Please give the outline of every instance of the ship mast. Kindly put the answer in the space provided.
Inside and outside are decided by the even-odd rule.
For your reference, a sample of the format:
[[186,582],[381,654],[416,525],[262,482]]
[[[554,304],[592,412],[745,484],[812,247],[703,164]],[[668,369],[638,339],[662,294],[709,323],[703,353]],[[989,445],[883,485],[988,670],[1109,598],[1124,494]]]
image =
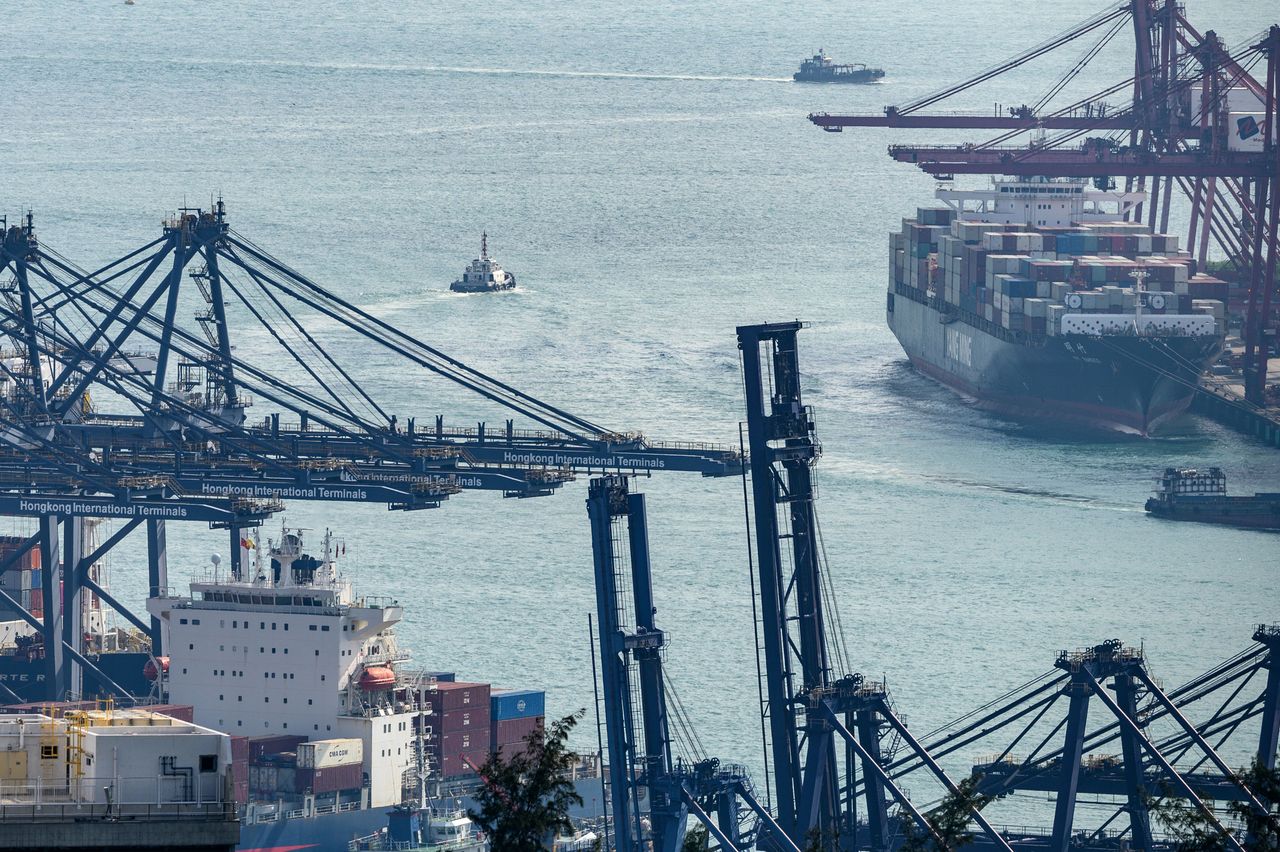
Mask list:
[[487,257],[487,232],[482,232],[482,246],[481,259],[486,261]]
[[1141,266],[1129,274],[1135,281],[1134,288],[1136,297],[1135,308],[1135,331],[1138,336],[1142,336],[1142,327],[1141,323],[1143,307],[1143,299],[1145,294],[1144,283],[1149,274],[1144,267]]

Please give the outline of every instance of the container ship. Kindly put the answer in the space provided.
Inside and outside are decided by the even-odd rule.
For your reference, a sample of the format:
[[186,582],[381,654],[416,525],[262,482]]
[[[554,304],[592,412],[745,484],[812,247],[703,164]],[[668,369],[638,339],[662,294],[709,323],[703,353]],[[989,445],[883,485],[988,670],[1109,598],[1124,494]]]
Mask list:
[[988,191],[938,190],[944,208],[920,208],[890,239],[891,270],[887,303],[887,322],[915,368],[989,410],[1017,418],[1047,422],[1056,426],[1149,436],[1189,407],[1203,370],[1221,353],[1225,337],[1227,282],[1196,272],[1190,254],[1178,250],[1178,239],[1124,218],[1145,198],[1142,193],[1099,190],[1079,180],[1037,178],[995,181]]
[[[346,547],[326,531],[318,557],[304,552],[302,531],[285,529],[279,541],[247,543],[242,576],[231,576],[216,561],[181,594],[164,592],[148,600],[148,610],[162,622],[167,656],[159,674],[161,700],[191,708],[192,722],[231,734],[235,796],[244,816],[240,850],[292,849],[322,852],[385,848],[404,843],[410,826],[418,825],[422,847],[467,851],[485,848],[464,813],[479,782],[477,770],[494,750],[509,754],[544,723],[545,696],[537,690],[495,690],[485,683],[458,681],[452,673],[415,670],[394,635],[404,609],[392,598],[357,595],[336,562]],[[587,802],[600,801],[598,765],[588,762],[575,777]],[[589,807],[577,816],[594,816]]]
[[1225,473],[1218,467],[1205,469],[1167,468],[1159,479],[1155,495],[1146,501],[1145,510],[1153,516],[1173,520],[1184,520],[1269,530],[1280,530],[1280,493],[1257,493],[1252,496],[1228,496]]

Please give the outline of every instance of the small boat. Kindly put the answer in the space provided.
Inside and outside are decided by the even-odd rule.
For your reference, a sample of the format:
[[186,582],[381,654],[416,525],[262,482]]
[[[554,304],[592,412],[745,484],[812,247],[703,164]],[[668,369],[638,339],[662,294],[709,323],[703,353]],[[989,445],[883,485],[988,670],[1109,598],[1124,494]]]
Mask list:
[[482,233],[482,244],[480,257],[473,260],[464,273],[463,277],[449,285],[453,292],[474,293],[496,291],[513,289],[516,285],[516,280],[513,274],[504,270],[500,265],[487,255],[487,233]]
[[1184,520],[1269,530],[1280,530],[1280,493],[1257,493],[1252,496],[1228,496],[1225,475],[1219,467],[1204,469],[1189,469],[1167,468],[1159,480],[1155,496],[1147,500],[1145,508],[1150,515],[1172,520]]
[[885,73],[882,69],[869,67],[862,63],[846,64],[837,64],[820,48],[819,52],[809,59],[803,60],[799,70],[793,74],[793,79],[798,82],[874,83],[884,77]]

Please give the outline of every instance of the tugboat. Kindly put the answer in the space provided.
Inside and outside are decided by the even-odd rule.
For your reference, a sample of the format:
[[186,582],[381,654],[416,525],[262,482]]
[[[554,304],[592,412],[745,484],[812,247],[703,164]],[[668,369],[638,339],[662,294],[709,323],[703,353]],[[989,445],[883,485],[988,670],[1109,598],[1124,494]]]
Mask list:
[[846,64],[837,64],[820,48],[818,53],[802,62],[799,70],[792,75],[795,82],[874,83],[885,76],[885,72],[878,68],[870,68],[862,63]]
[[1280,493],[1257,493],[1251,496],[1227,496],[1226,477],[1220,468],[1213,467],[1206,470],[1166,468],[1154,496],[1146,501],[1145,510],[1154,516],[1174,520],[1185,520],[1269,530],[1280,530]]
[[487,255],[487,233],[482,233],[482,248],[480,257],[473,260],[464,273],[463,277],[450,285],[451,291],[465,293],[474,293],[507,290],[515,288],[516,280],[514,275],[506,271],[494,260]]

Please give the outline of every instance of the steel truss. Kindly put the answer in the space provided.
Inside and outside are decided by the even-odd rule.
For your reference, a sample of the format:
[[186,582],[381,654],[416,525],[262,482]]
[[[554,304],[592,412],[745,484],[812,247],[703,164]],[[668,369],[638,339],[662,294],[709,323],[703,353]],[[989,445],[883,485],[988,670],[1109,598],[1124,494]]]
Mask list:
[[[147,523],[152,592],[162,587],[164,520],[200,521],[228,531],[233,575],[240,573],[241,533],[281,510],[284,499],[379,503],[401,510],[432,508],[464,490],[488,490],[519,498],[551,494],[580,473],[682,471],[720,477],[742,469],[738,452],[706,443],[654,443],[638,433],[611,430],[529,395],[444,353],[310,280],[230,227],[222,201],[211,210],[185,209],[164,223],[160,237],[93,271],[85,271],[38,240],[31,214],[12,226],[0,219],[0,331],[10,346],[0,359],[0,514],[37,516],[50,530],[76,517],[102,516]],[[321,321],[403,363],[406,379],[435,375],[509,414],[502,426],[449,427],[441,414],[424,426],[363,386],[354,364],[322,344],[313,328]],[[57,607],[48,606],[40,627],[49,655],[48,698],[80,693],[78,668],[62,662],[63,650],[78,662],[78,633],[67,644],[57,641]],[[271,357],[252,359],[235,346],[236,333],[246,328],[272,341]],[[83,588],[73,560],[68,562],[67,609]],[[269,410],[253,423],[246,412],[253,404]],[[180,314],[193,303],[200,306],[192,322]],[[143,620],[117,606],[135,625]]]

